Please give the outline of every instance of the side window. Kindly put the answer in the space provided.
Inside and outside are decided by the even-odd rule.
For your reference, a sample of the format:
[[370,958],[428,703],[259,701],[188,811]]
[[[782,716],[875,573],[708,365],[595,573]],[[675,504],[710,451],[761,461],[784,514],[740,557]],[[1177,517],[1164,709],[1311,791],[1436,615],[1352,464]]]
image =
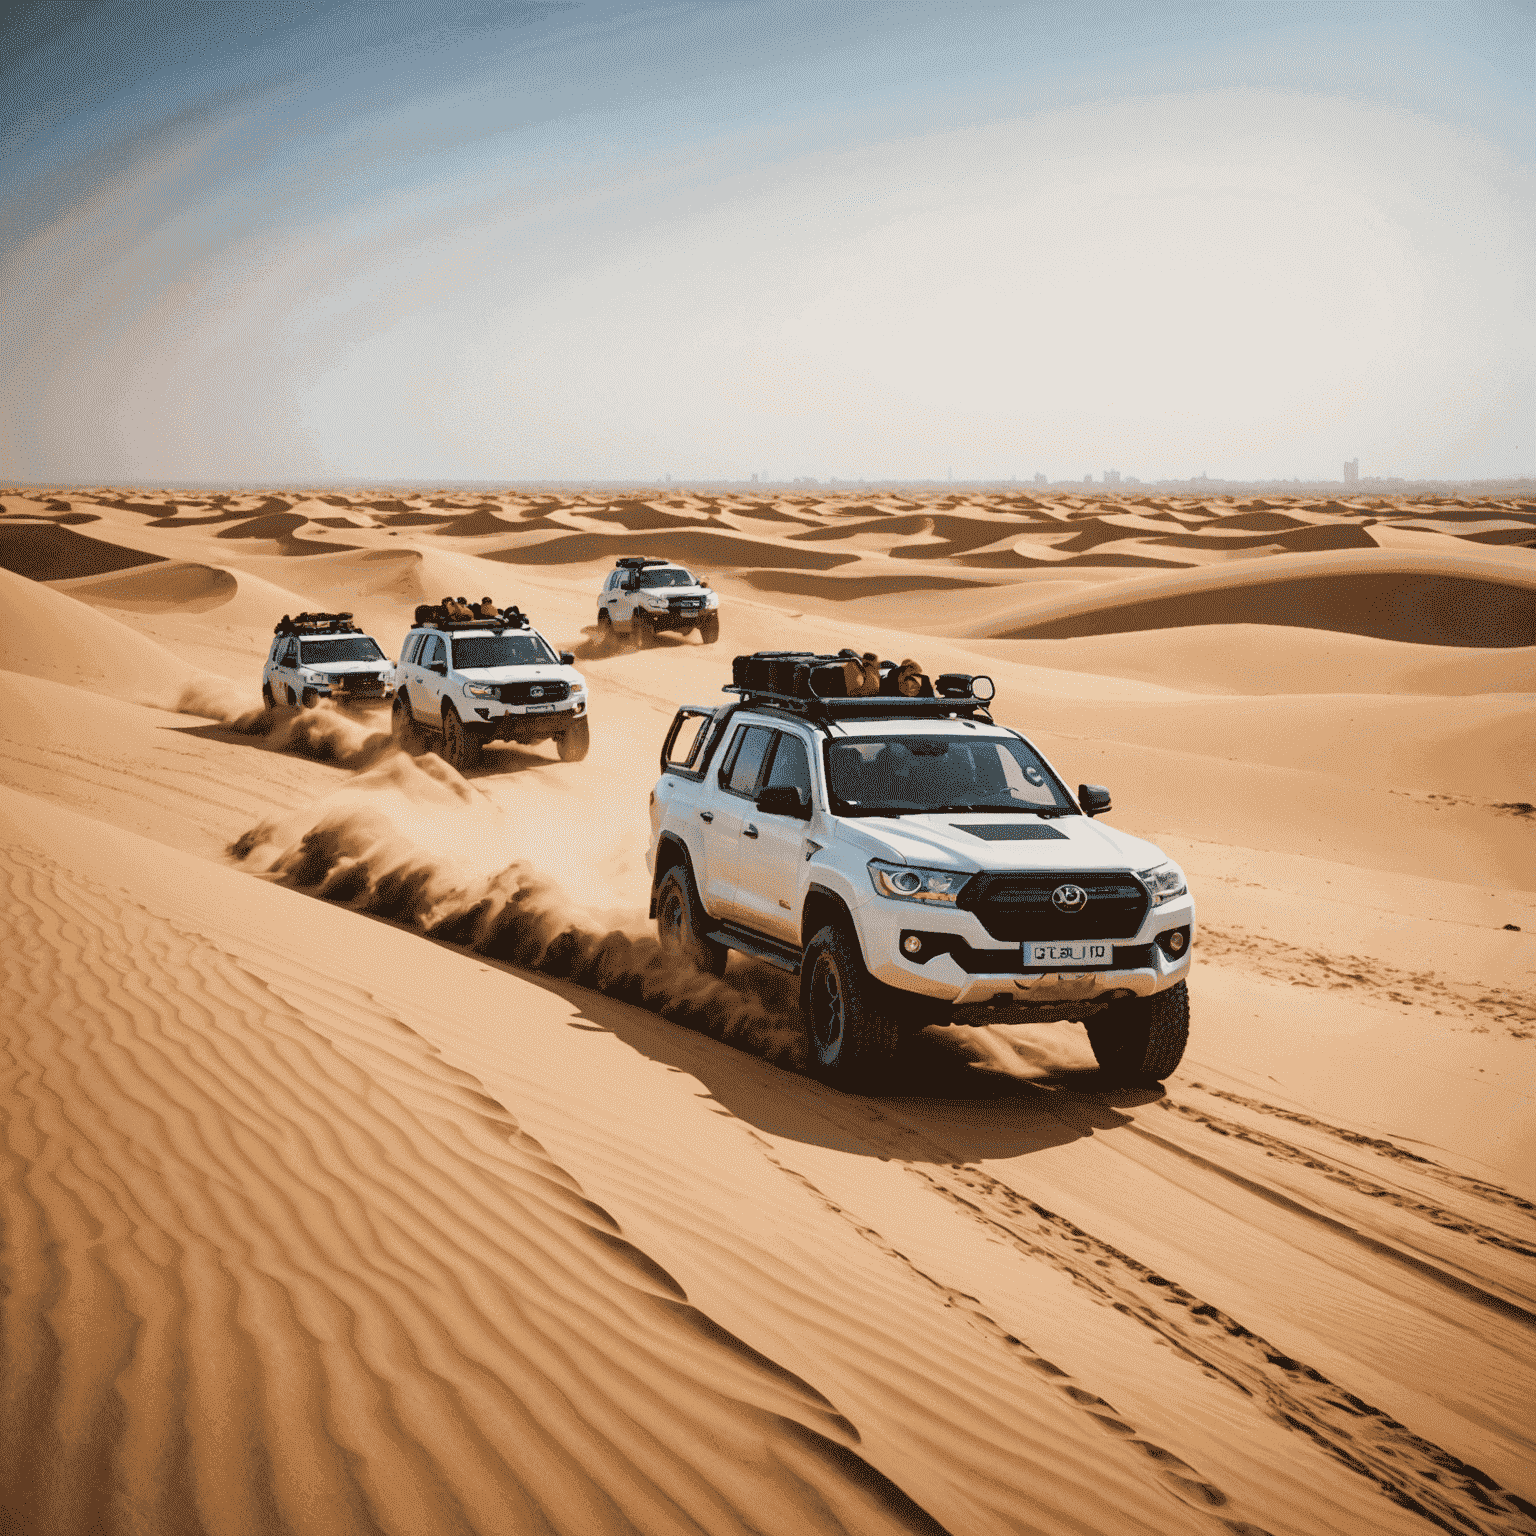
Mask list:
[[420,659],[423,666],[429,666],[433,663],[443,659],[443,647],[441,638],[435,635],[428,635],[425,640]]
[[420,646],[422,637],[418,634],[412,634],[407,636],[401,652],[399,664],[402,666],[412,664],[416,653]]
[[280,665],[296,668],[299,664],[299,645],[296,638],[291,638],[288,642],[281,659]]
[[724,786],[729,792],[750,798],[755,796],[764,759],[776,733],[769,726],[747,726],[729,769],[729,777]]
[[669,768],[692,770],[713,715],[713,711],[684,710],[680,712],[664,747],[662,758],[663,771]]
[[809,762],[805,746],[798,737],[785,733],[779,733],[769,772],[763,788],[786,786],[798,790],[802,805],[810,805],[812,796]]

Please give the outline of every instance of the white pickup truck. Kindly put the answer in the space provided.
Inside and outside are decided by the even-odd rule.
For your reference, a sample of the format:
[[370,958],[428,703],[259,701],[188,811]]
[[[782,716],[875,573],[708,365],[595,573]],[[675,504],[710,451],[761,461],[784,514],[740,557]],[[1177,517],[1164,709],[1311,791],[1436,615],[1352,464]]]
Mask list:
[[[991,680],[950,674],[937,697],[817,697],[814,684],[785,692],[736,684],[732,703],[679,709],[666,738],[651,804],[651,910],[662,943],[685,952],[701,970],[723,975],[730,949],[797,973],[814,1068],[824,1080],[854,1090],[878,1085],[906,1035],[929,1025],[1081,1021],[1102,1071],[1119,1079],[1163,1080],[1179,1065],[1189,1033],[1187,979],[1196,924],[1184,873],[1154,845],[1092,819],[1111,808],[1107,790],[1082,784],[1074,797],[1043,755],[1021,735],[991,721]],[[750,675],[753,658],[737,658],[737,676]]]
[[498,741],[528,745],[554,739],[561,762],[584,760],[591,741],[585,678],[574,666],[573,652],[557,652],[518,610],[507,610],[493,618],[447,619],[440,609],[423,606],[401,649],[392,728],[397,741],[407,746],[422,733],[440,737],[443,757],[461,772],[478,764],[483,746]]

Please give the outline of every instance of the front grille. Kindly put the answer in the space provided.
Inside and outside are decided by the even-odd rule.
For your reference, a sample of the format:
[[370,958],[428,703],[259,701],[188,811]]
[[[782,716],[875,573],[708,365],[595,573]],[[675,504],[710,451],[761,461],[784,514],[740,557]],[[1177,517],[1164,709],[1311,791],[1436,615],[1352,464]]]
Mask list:
[[378,674],[345,674],[333,677],[332,686],[348,690],[371,689],[377,688],[382,680]]
[[672,598],[668,600],[670,609],[674,612],[683,611],[696,611],[702,607],[702,599],[686,599]]
[[[974,912],[989,934],[1000,941],[1131,938],[1143,923],[1150,903],[1144,888],[1128,874],[1091,874],[1063,871],[1059,872],[978,875],[968,882],[958,898],[957,907]],[[1077,885],[1087,893],[1087,901],[1079,913],[1062,913],[1052,902],[1052,893],[1061,885]]]
[[499,686],[497,695],[501,702],[518,704],[559,702],[568,699],[570,692],[570,684],[563,680],[538,682],[518,682],[506,683]]

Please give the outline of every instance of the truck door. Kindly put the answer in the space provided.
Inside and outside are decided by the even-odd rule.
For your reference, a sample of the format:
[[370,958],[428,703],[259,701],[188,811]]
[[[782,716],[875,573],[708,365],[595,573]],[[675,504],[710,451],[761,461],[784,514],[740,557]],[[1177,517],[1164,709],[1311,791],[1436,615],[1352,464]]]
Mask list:
[[709,790],[700,799],[699,814],[704,826],[705,870],[701,873],[703,902],[711,915],[721,919],[741,920],[742,907],[737,887],[743,820],[752,810],[761,770],[775,732],[767,726],[738,723],[717,771],[704,780]]
[[290,690],[296,699],[300,696],[299,672],[299,640],[295,637],[290,637],[280,653],[274,686],[274,693],[280,703],[287,703]]
[[440,696],[444,680],[442,675],[431,670],[433,662],[446,664],[446,649],[442,636],[429,633],[420,650],[418,663],[411,668],[410,701],[417,720],[434,725],[440,722]]
[[[793,816],[766,814],[749,805],[744,812],[736,881],[740,915],[738,921],[765,934],[795,943],[801,939],[799,888],[810,821]],[[803,805],[809,808],[814,804],[808,752],[798,736],[778,731],[762,773],[760,788],[789,787],[796,790]]]

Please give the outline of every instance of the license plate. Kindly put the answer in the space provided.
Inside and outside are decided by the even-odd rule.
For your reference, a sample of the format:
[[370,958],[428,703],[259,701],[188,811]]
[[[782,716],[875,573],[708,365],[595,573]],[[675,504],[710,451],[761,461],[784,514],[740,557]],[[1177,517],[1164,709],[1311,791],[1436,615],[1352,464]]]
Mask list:
[[1022,946],[1022,956],[1025,967],[1074,970],[1111,968],[1113,964],[1113,944],[1102,941],[1061,941],[1039,942],[1025,941]]
[[527,708],[527,713],[551,712],[560,707],[557,703],[541,703],[539,704],[530,704]]

